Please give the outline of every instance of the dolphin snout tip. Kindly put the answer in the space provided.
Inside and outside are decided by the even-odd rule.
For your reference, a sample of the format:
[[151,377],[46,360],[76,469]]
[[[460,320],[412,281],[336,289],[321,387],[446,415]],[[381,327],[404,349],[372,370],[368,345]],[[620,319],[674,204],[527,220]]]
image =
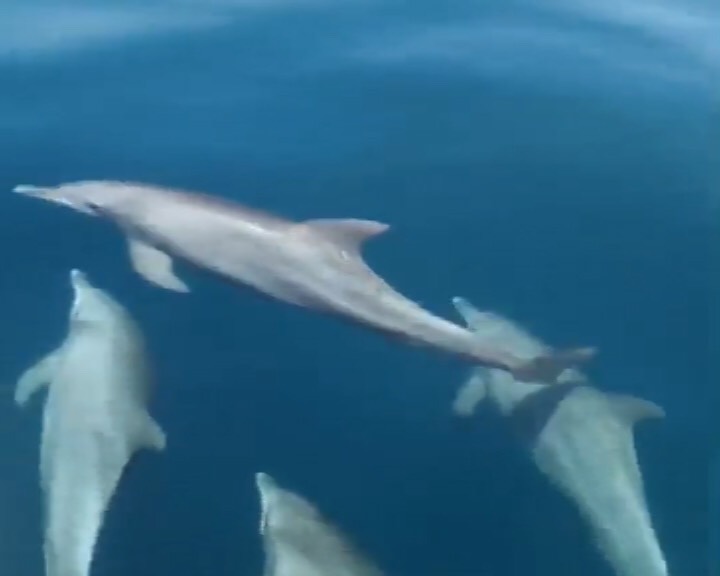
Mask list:
[[37,194],[44,190],[44,188],[32,185],[26,184],[20,184],[13,187],[12,191],[13,193],[29,195]]
[[268,474],[264,472],[257,472],[255,475],[256,484],[258,488],[261,492],[267,489],[271,489],[275,484],[274,479]]
[[69,277],[70,275],[70,280],[72,285],[77,288],[80,285],[87,284],[87,278],[85,273],[79,269],[73,268],[70,272]]
[[468,300],[464,297],[459,296],[455,296],[451,298],[451,300],[452,304],[457,308],[467,308],[471,306]]

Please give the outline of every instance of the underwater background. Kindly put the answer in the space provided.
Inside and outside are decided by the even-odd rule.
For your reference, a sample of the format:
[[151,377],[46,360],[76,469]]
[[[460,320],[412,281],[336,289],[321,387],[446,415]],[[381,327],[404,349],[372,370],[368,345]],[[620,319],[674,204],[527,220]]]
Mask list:
[[717,265],[718,225],[718,80],[720,7],[709,1],[615,0],[598,5],[583,0],[406,2],[281,0],[23,3],[8,0],[0,26],[0,561],[6,574],[28,576],[42,573],[41,508],[38,467],[41,401],[22,412],[12,403],[12,386],[20,373],[63,338],[70,303],[69,268],[78,267],[130,308],[145,330],[159,377],[152,411],[169,436],[165,454],[142,452],[132,464],[109,511],[92,574],[258,575],[262,566],[254,472],[265,471],[311,500],[392,576],[610,575],[574,508],[538,473],[499,417],[486,410],[471,422],[455,420],[449,406],[470,368],[460,362],[227,286],[185,265],[178,268],[194,292],[182,296],[150,287],[131,271],[121,235],[111,226],[76,213],[9,194],[14,184],[51,184],[82,179],[130,179],[210,192],[293,218],[358,217],[388,222],[392,229],[366,246],[366,261],[394,286],[432,311],[459,322],[449,299],[457,295],[514,319],[554,345],[596,345],[601,353],[587,369],[598,388],[641,396],[666,408],[667,419],[637,426],[637,448],[651,514],[673,575],[692,576],[720,573],[717,371],[720,278]]

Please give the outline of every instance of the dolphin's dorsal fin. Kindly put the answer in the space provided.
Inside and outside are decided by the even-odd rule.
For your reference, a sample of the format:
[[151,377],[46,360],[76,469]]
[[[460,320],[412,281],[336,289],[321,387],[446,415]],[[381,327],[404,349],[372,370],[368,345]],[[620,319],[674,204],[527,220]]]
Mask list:
[[650,401],[628,395],[618,394],[608,394],[608,399],[617,415],[624,419],[630,426],[640,421],[650,419],[660,419],[665,417],[665,412],[663,408],[656,404]]
[[135,271],[149,282],[159,287],[178,292],[190,292],[189,287],[173,272],[173,262],[170,256],[156,248],[132,236],[128,236],[127,239],[129,252],[132,265]]
[[377,221],[357,219],[314,219],[305,221],[302,224],[322,233],[325,236],[349,251],[359,252],[364,242],[368,239],[383,233],[389,229],[389,225]]

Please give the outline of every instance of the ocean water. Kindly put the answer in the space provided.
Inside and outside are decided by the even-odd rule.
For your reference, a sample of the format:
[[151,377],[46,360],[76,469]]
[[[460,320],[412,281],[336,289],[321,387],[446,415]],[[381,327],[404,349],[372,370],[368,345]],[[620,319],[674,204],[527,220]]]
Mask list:
[[42,513],[37,471],[41,402],[22,412],[11,401],[17,375],[63,338],[70,299],[69,268],[80,268],[129,307],[145,329],[159,377],[153,411],[169,435],[166,454],[141,453],[128,471],[107,518],[92,571],[98,575],[203,574],[243,576],[262,573],[254,472],[265,471],[312,500],[392,576],[610,575],[574,508],[539,475],[498,417],[485,413],[470,423],[454,420],[449,405],[469,369],[460,362],[230,287],[184,265],[178,268],[194,293],[182,296],[152,288],[131,272],[121,236],[109,226],[79,214],[9,194],[13,186],[98,178],[138,180],[205,191],[294,218],[359,217],[388,222],[392,230],[368,244],[365,259],[390,283],[437,314],[456,319],[450,300],[456,294],[517,320],[554,345],[596,345],[601,353],[587,369],[599,388],[643,397],[665,407],[667,418],[638,426],[637,444],[650,510],[673,576],[718,575],[720,480],[711,470],[718,447],[716,359],[718,336],[718,158],[717,119],[718,9],[713,3],[630,0],[626,4],[463,2],[210,2],[159,0],[151,4],[9,3],[0,34],[0,563],[7,574],[30,576],[42,573]]

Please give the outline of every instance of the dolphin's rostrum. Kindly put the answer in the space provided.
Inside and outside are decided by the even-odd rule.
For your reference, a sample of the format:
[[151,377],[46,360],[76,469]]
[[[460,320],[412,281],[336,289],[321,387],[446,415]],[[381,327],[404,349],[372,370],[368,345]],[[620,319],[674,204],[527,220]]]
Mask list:
[[449,353],[472,363],[510,371],[517,380],[552,382],[566,368],[589,359],[595,351],[589,347],[553,352],[546,349],[542,355],[521,359],[501,343],[493,340],[480,341],[464,328],[430,313],[397,292],[370,269],[360,254],[365,241],[384,232],[389,226],[379,222],[355,219],[323,219],[296,223],[216,197],[144,184],[109,181],[81,181],[52,187],[16,186],[15,192],[68,206],[85,214],[104,217],[116,223],[126,236],[133,268],[149,282],[170,290],[186,292],[190,289],[173,271],[173,258],[179,258],[236,284],[252,286],[260,292],[292,304],[336,315],[391,335]]

